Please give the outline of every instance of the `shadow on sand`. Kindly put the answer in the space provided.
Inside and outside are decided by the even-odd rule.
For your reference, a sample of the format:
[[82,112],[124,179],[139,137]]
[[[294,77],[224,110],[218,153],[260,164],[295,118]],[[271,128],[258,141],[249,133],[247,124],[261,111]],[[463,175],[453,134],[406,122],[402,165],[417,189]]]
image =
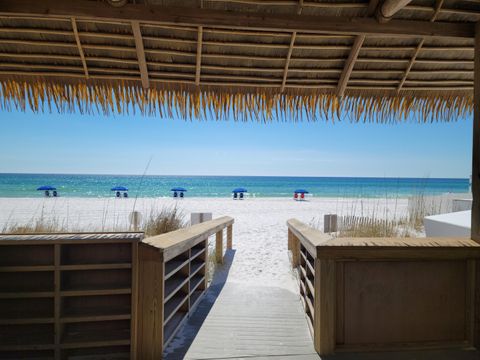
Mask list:
[[223,265],[217,265],[212,281],[202,300],[191,316],[165,349],[163,358],[166,360],[177,360],[184,359],[185,355],[190,347],[214,304],[221,292],[227,280],[236,250],[226,250]]

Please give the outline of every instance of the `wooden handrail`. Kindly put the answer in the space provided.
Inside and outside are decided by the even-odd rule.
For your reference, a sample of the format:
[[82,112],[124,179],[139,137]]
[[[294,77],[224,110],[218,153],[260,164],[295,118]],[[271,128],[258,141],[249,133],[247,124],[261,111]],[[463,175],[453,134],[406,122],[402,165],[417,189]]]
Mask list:
[[[167,233],[145,239],[141,242],[156,248],[163,253],[163,258],[165,262],[194,246],[206,238],[221,231],[225,228],[232,226],[234,222],[234,218],[227,216],[219,218]],[[231,239],[227,239],[227,245],[231,243]],[[226,232],[231,235],[231,230]]]
[[468,238],[459,237],[411,238],[355,238],[351,237],[345,238],[335,238],[303,223],[296,219],[289,219],[287,223],[288,228],[305,247],[312,256],[316,258],[332,259],[353,258],[365,259],[372,258],[387,258],[396,259],[409,258],[434,259],[475,258],[480,255],[480,244]]
[[295,236],[306,248],[311,255],[315,257],[317,256],[317,246],[330,240],[333,239],[331,236],[320,231],[307,225],[296,219],[289,219],[287,222],[287,227]]

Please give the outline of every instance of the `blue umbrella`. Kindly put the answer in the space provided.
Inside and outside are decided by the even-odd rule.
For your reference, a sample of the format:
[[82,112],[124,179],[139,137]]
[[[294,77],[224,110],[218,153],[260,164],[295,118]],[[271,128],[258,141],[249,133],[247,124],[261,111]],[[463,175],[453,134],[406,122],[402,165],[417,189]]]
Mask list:
[[176,192],[185,192],[188,190],[182,187],[175,187],[171,189],[171,191]]
[[307,194],[310,193],[306,190],[302,189],[298,189],[293,192],[295,193],[303,194]]
[[55,191],[56,189],[55,187],[49,186],[42,186],[37,188],[37,191]]
[[121,186],[118,186],[111,188],[111,191],[128,191],[128,188]]
[[248,192],[247,189],[243,188],[237,188],[233,190],[232,193],[241,193]]

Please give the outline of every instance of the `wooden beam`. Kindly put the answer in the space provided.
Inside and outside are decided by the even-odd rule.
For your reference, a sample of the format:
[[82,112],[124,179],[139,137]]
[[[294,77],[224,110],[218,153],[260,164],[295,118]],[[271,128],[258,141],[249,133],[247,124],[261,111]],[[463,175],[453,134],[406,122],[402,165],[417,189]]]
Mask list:
[[473,132],[472,170],[472,190],[473,200],[471,216],[471,239],[480,242],[480,24],[478,21],[476,24],[475,51],[474,62],[474,109]]
[[289,65],[290,63],[291,55],[293,51],[294,44],[296,36],[296,32],[293,32],[292,35],[288,51],[285,64],[282,83],[281,90],[281,92],[283,92],[285,88],[287,77]]
[[411,59],[410,60],[406,70],[398,86],[397,87],[397,92],[398,94],[401,90],[409,74],[422,47],[424,43],[424,39],[422,39],[418,45]]
[[87,65],[82,46],[80,40],[76,22],[76,20],[73,16],[71,19],[72,28],[78,49],[80,57],[83,67],[85,75],[85,76],[88,80],[89,76]]
[[299,0],[297,7],[297,14],[299,15],[301,14],[303,10],[304,2],[303,0]]
[[356,37],[348,58],[345,64],[345,66],[338,83],[337,90],[336,92],[337,96],[342,97],[346,89],[347,84],[353,69],[355,62],[358,57],[361,47],[365,39],[365,35],[360,35]]
[[382,4],[378,9],[376,16],[378,21],[382,23],[389,21],[396,13],[408,5],[412,0],[385,0]]
[[[400,92],[415,62],[417,57],[421,50],[424,44],[426,38],[422,38],[417,46],[417,47],[408,65],[403,77],[402,78],[397,88],[397,93],[401,93]],[[444,0],[437,0],[435,12],[430,20],[430,22],[434,22],[436,19],[443,4]]]
[[144,47],[139,22],[137,21],[132,21],[131,24],[135,41],[135,45],[137,56],[141,78],[143,88],[148,89],[149,87],[149,81],[148,70],[146,62]]
[[367,9],[366,14],[367,16],[371,16],[374,15],[379,3],[379,0],[370,0]]
[[197,42],[196,64],[196,68],[195,83],[197,86],[200,85],[201,66],[202,50],[203,31],[203,27],[199,25],[198,29]]
[[380,24],[373,18],[357,18],[334,16],[318,16],[287,14],[271,14],[243,13],[232,11],[178,7],[138,4],[128,4],[121,8],[114,8],[103,2],[94,2],[86,0],[79,0],[72,2],[57,0],[0,0],[0,15],[9,16],[17,16],[66,17],[76,16],[77,20],[84,19],[90,20],[95,19],[117,21],[140,21],[152,24],[173,24],[189,26],[207,26],[213,28],[267,30],[312,33],[322,33],[351,34],[355,35],[368,34],[391,36],[420,37],[426,36],[431,37],[474,38],[475,34],[474,24],[468,23],[435,23],[413,20],[392,20],[384,24]]
[[[355,40],[351,50],[350,51],[348,59],[345,63],[344,68],[339,80],[337,88],[337,96],[342,97],[346,89],[347,85],[360,51],[365,39],[365,35],[358,35]],[[378,4],[378,0],[370,0],[367,10],[367,16],[372,16]]]

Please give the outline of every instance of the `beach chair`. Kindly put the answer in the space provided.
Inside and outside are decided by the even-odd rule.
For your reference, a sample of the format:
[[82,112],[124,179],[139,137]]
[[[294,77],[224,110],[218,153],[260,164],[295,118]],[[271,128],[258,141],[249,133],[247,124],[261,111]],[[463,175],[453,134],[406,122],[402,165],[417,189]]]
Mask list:
[[301,200],[305,200],[305,194],[303,193],[301,194],[300,195]]
[[298,193],[294,193],[294,200],[298,200]]
[[126,192],[122,194],[124,195],[123,196],[124,198],[128,198],[128,193]]
[[54,190],[52,194],[53,194],[53,197],[57,197],[58,196],[57,191]]
[[48,190],[47,191],[46,189],[45,194],[46,197],[50,197],[50,194]]
[[116,192],[116,197],[119,198],[121,197],[121,195],[119,191]]
[[233,199],[236,200],[238,199],[238,194],[237,193],[233,193]]
[[184,198],[184,193],[182,192],[180,192],[179,196],[181,197],[179,198]]
[[239,199],[242,200],[244,199],[244,194],[242,191],[239,195]]
[[177,198],[178,197],[178,193],[176,192],[177,191],[173,192],[173,198]]

